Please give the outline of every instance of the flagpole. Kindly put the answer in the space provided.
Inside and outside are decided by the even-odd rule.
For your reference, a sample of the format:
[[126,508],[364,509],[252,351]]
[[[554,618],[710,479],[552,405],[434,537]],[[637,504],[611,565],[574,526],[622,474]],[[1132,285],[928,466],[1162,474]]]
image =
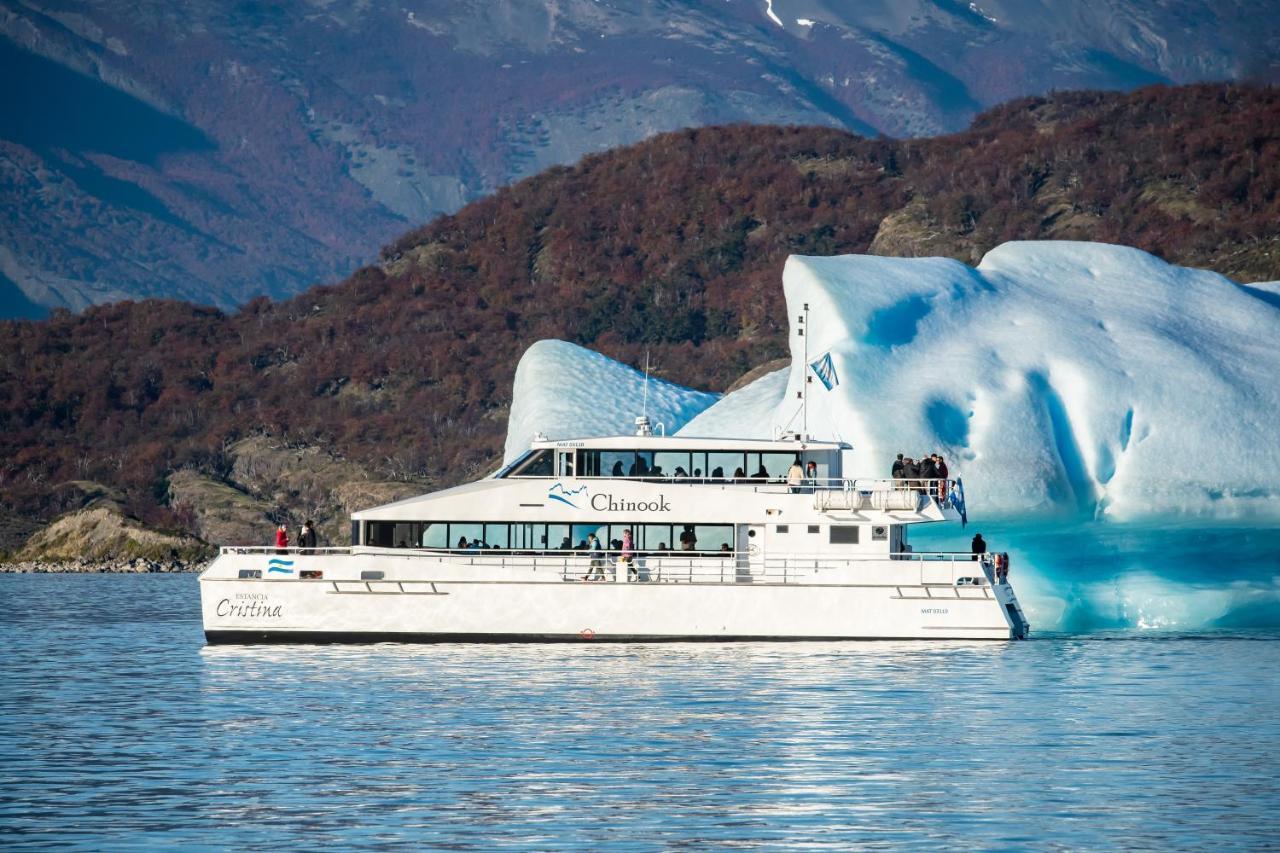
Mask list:
[[804,382],[802,389],[802,434],[803,440],[808,440],[807,415],[807,390],[811,380],[809,374],[810,369],[808,357],[808,339],[807,330],[809,314],[809,305],[806,301],[803,306],[804,314],[804,330],[802,334],[804,341],[804,366],[803,370]]

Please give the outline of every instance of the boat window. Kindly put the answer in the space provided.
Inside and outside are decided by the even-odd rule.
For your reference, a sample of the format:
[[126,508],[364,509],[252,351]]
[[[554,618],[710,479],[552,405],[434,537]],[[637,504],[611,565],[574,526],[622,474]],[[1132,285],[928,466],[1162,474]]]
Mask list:
[[544,449],[535,452],[527,459],[516,467],[509,476],[514,477],[553,477],[554,454],[551,449]]
[[642,477],[657,477],[662,475],[654,471],[654,452],[650,451],[637,451],[635,455],[636,459],[632,468],[630,469],[629,476]]
[[587,546],[587,541],[589,536],[594,533],[601,542],[603,548],[606,540],[605,534],[607,531],[601,525],[593,524],[576,524],[572,526],[571,538],[575,549],[585,549]]
[[784,534],[789,532],[789,525],[776,525],[776,532],[780,534]]
[[697,540],[695,550],[703,552],[717,552],[723,550],[723,546],[727,545],[730,551],[734,549],[735,542],[733,525],[695,525],[694,530]]
[[790,467],[795,459],[795,454],[787,452],[767,452],[765,453],[747,453],[748,466],[746,470],[748,475],[751,479],[780,481],[784,480]]
[[367,544],[374,547],[392,547],[394,542],[395,524],[390,522],[372,521],[367,524]]
[[610,477],[623,477],[628,476],[628,471],[632,470],[635,464],[635,451],[626,451],[606,450],[600,452],[600,475]]
[[650,551],[668,550],[672,549],[672,526],[664,524],[646,524],[642,526],[640,546],[643,550]]
[[729,452],[716,451],[707,453],[709,469],[709,478],[713,480],[730,480],[734,478],[735,472],[740,470],[745,472],[745,453],[739,452]]
[[508,549],[510,547],[509,540],[509,526],[504,523],[486,523],[484,526],[484,536],[483,540],[486,546],[490,548]]
[[448,547],[458,549],[466,549],[477,543],[483,547],[483,523],[451,523],[449,527],[448,540]]
[[419,546],[429,548],[448,548],[449,544],[447,524],[439,522],[426,522],[423,526],[419,539]]
[[833,525],[830,527],[829,542],[832,544],[856,544],[859,540],[859,527],[854,525]]
[[702,479],[709,476],[709,469],[707,465],[707,453],[702,451],[695,451],[690,454],[690,466],[689,471],[691,476],[696,479]]
[[361,544],[360,535],[361,530],[360,529],[361,521],[352,520],[350,527],[350,545],[357,546]]
[[571,549],[573,544],[570,532],[570,526],[566,524],[547,524],[546,542],[549,543],[542,547],[548,550],[564,550]]
[[577,453],[577,468],[578,476],[583,477],[591,477],[600,476],[600,452],[596,450],[579,450]]
[[820,527],[817,525],[808,525],[807,533],[812,534],[816,534],[820,532]]
[[654,454],[654,469],[662,472],[661,476],[670,477],[681,479],[692,476],[691,454],[687,452],[673,452],[659,451]]

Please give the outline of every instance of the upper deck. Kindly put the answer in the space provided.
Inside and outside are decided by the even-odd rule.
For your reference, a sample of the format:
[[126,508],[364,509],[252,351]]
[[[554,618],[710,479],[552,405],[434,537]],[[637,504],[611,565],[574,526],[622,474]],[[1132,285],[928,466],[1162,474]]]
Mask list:
[[797,436],[775,440],[671,437],[642,433],[637,435],[558,440],[534,440],[529,450],[494,475],[498,479],[525,478],[596,478],[682,481],[687,483],[784,482],[793,465],[799,464],[811,479],[831,480],[841,478],[841,452],[851,447],[843,442],[817,441]]

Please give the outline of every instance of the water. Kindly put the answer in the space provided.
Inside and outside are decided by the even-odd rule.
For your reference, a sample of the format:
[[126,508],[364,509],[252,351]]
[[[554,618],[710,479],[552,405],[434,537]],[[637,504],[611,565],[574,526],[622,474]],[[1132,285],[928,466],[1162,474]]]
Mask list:
[[910,643],[524,646],[204,647],[193,576],[0,576],[3,693],[0,697],[0,846],[64,844],[92,849],[179,844],[257,849],[319,846],[578,849],[707,846],[847,848],[851,845],[1022,849],[1263,847],[1279,838],[1280,636],[1265,634],[1055,636],[1022,643]]

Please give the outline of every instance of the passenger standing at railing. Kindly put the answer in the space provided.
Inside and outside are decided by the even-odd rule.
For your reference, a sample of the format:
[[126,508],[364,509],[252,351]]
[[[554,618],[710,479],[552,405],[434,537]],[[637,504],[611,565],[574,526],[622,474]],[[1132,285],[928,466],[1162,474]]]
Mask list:
[[797,455],[788,470],[786,479],[792,493],[796,493],[800,492],[804,477],[804,473],[799,455]]
[[902,453],[898,453],[896,459],[893,463],[891,470],[891,476],[895,481],[900,480],[904,477],[904,456]]
[[282,522],[277,529],[275,538],[278,555],[287,553],[287,549],[289,544],[289,540],[286,525]]
[[919,484],[926,493],[929,493],[933,485],[931,481],[937,478],[937,474],[936,461],[930,456],[923,457],[919,466],[919,478],[927,482]]
[[299,547],[308,550],[316,548],[317,540],[314,524],[309,518],[304,523],[299,536]]
[[619,563],[625,563],[629,577],[638,577],[638,570],[635,565],[634,542],[631,529],[624,529],[619,558]]
[[980,532],[976,533],[971,542],[971,548],[973,555],[972,560],[976,561],[981,559],[981,555],[985,554],[987,550],[987,545]]
[[679,535],[680,546],[682,551],[694,551],[697,539],[692,525],[684,525],[682,531]]
[[936,455],[937,475],[939,479],[938,490],[938,499],[941,503],[946,500],[947,496],[949,470],[942,456]]
[[808,486],[808,492],[813,493],[817,487],[817,469],[816,462],[810,460],[806,466],[805,476]]
[[914,487],[914,482],[919,476],[919,470],[914,460],[910,457],[905,457],[903,464],[903,489],[909,489]]

